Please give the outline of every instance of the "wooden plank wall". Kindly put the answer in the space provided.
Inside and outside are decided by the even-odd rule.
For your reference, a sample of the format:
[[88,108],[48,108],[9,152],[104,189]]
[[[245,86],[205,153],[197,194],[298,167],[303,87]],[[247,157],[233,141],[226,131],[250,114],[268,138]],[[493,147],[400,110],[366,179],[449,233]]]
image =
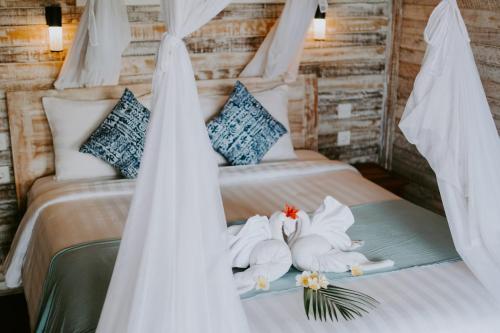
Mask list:
[[[389,145],[389,163],[394,171],[408,178],[413,182],[406,188],[405,197],[419,204],[439,212],[443,210],[437,187],[435,176],[428,164],[421,156],[412,145],[408,143],[397,126],[399,122],[407,100],[412,90],[415,78],[419,71],[426,47],[423,37],[423,33],[428,19],[434,7],[438,4],[440,0],[395,0],[402,2],[401,30],[395,34],[398,46],[399,71],[393,79],[396,80],[394,95],[397,95],[397,102],[391,109],[388,116],[390,123],[388,127]],[[457,0],[470,34],[472,47],[481,77],[495,121],[500,130],[500,0]]]
[[[314,73],[319,76],[320,112],[320,150],[329,156],[351,162],[364,161],[377,161],[380,146],[379,141],[385,88],[386,46],[391,9],[391,0],[332,0],[328,15],[328,39],[320,42],[308,38],[301,68],[302,73]],[[48,39],[43,6],[57,2],[62,5],[65,48],[70,46],[82,9],[75,5],[76,0],[0,0],[0,135],[8,134],[8,127],[5,102],[5,91],[50,88],[60,69],[65,53],[53,53],[48,50]],[[201,79],[232,78],[237,76],[252,56],[281,12],[283,4],[253,3],[249,4],[232,4],[211,22],[189,37],[187,41],[197,77]],[[165,26],[159,19],[159,6],[129,6],[128,10],[132,28],[133,41],[124,56],[120,84],[150,82],[155,64],[155,53]],[[14,186],[11,182],[0,186],[0,260],[5,254],[18,222]],[[337,105],[347,103],[353,106],[352,117],[339,120],[337,114]],[[0,151],[0,167],[8,166],[13,180],[10,147]],[[351,145],[341,147],[337,146],[337,132],[351,130]]]

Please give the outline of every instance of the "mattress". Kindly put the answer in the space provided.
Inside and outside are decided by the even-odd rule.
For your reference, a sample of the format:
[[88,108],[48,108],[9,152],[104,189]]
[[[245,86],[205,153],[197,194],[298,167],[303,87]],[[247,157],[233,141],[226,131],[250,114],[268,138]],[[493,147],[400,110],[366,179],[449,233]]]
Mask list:
[[[18,282],[23,282],[31,320],[32,328],[36,323],[45,278],[52,257],[63,249],[79,244],[102,240],[120,239],[134,187],[134,181],[106,179],[83,181],[57,182],[50,178],[45,178],[36,182],[30,193],[30,204],[13,244],[13,250],[8,258],[11,283],[16,281],[16,270],[19,274]],[[220,183],[227,221],[240,221],[256,214],[268,215],[281,208],[286,203],[295,205],[307,211],[312,211],[317,208],[326,195],[332,195],[344,204],[351,206],[401,199],[365,179],[353,168],[343,163],[328,160],[315,152],[300,152],[298,161],[277,162],[245,167],[223,167],[220,172]],[[321,331],[317,323],[309,322],[297,308],[300,302],[290,302],[295,297],[301,297],[295,292],[285,294],[262,297],[243,301],[254,332],[279,332],[281,321],[291,322],[295,330],[287,330],[296,333],[303,327],[313,325],[314,331]],[[366,331],[355,327],[386,327],[388,318],[395,315],[393,307],[401,307],[401,318],[410,318],[415,321],[425,321],[426,311],[415,306],[413,302],[427,304],[426,294],[436,295],[443,291],[441,284],[429,284],[429,292],[416,294],[417,300],[413,301],[401,297],[396,303],[386,302],[371,315],[352,323],[335,325],[335,330],[345,324],[349,332]],[[457,263],[439,269],[438,276],[445,275],[449,278],[459,270],[463,277],[461,287],[465,287],[481,297],[486,304],[491,303],[485,291],[466,268]],[[360,291],[376,284],[379,278],[381,288],[386,288],[382,297],[394,297],[391,284],[381,277],[371,277],[354,282]],[[450,304],[444,302],[432,305],[441,311],[435,311],[446,319]],[[462,294],[456,293],[455,297],[461,297],[460,302],[473,304],[476,299],[470,299],[472,293],[468,291]],[[433,270],[414,269],[429,280],[435,279]],[[412,284],[407,275],[402,275],[399,289]],[[500,313],[499,308],[491,307],[484,314],[488,319],[491,313]],[[262,309],[272,307],[270,314],[264,321]],[[486,320],[483,331],[488,332],[490,322]],[[454,323],[462,321],[460,317],[453,317]],[[324,327],[324,331],[332,329],[331,323]],[[400,280],[392,275],[397,273],[386,274],[392,279]],[[499,328],[500,319],[492,320]],[[475,327],[481,321],[477,317]],[[384,312],[389,311],[390,317]]]

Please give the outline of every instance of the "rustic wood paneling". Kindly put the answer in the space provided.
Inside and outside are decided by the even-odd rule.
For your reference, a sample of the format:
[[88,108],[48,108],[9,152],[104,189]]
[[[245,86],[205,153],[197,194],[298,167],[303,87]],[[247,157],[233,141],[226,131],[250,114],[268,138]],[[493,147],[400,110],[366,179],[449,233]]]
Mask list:
[[[394,85],[390,94],[396,102],[392,105],[388,116],[390,123],[388,137],[391,138],[386,148],[390,153],[386,162],[393,170],[411,180],[412,184],[408,186],[405,196],[423,206],[442,212],[443,208],[439,195],[435,176],[428,164],[413,146],[409,144],[397,126],[401,118],[406,103],[412,90],[414,81],[419,70],[427,46],[423,38],[423,33],[429,16],[439,0],[400,0],[402,4],[400,16],[401,25],[396,38],[398,58],[398,70],[393,77]],[[500,132],[500,0],[457,0],[471,37],[471,44],[482,80],[494,118]]]
[[[302,58],[301,73],[318,75],[319,107],[319,150],[331,157],[350,162],[369,161],[378,162],[386,80],[387,44],[391,30],[390,26],[392,12],[389,0],[330,0],[330,6],[327,16],[327,38],[323,41],[316,41],[309,35]],[[70,46],[77,27],[82,8],[76,6],[76,0],[0,0],[0,135],[9,133],[5,97],[6,91],[51,89],[67,50]],[[249,61],[284,8],[282,3],[254,3],[231,4],[208,24],[185,39],[191,54],[196,76],[200,79],[218,79],[235,78]],[[159,6],[154,5],[146,6],[128,6],[128,13],[132,31],[133,41],[124,53],[123,68],[120,79],[121,84],[149,83],[154,69],[156,51],[165,28],[159,17]],[[10,149],[0,153],[0,166],[10,167],[12,180],[9,184],[0,185],[0,261],[9,245],[10,239],[18,220]],[[59,3],[63,6],[64,52],[49,52],[48,39],[43,7],[53,3]],[[340,104],[351,104],[353,108],[351,118],[339,119],[337,109]],[[337,142],[337,132],[351,130],[351,145],[339,146]],[[484,39],[494,38],[479,30]]]

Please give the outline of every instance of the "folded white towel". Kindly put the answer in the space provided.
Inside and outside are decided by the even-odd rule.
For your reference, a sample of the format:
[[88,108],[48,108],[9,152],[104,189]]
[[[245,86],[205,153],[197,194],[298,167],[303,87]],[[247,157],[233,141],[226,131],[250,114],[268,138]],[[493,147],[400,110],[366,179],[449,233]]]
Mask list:
[[290,235],[288,242],[291,249],[294,267],[299,270],[306,271],[333,272],[339,273],[349,271],[352,266],[357,266],[366,271],[384,268],[394,265],[393,261],[387,260],[376,263],[369,261],[364,255],[353,250],[362,246],[362,242],[356,241],[352,241],[346,232],[354,222],[353,214],[349,208],[331,197],[326,197],[323,203],[313,215],[311,219],[304,211],[299,211],[295,230]]
[[233,267],[242,268],[250,267],[242,272],[234,274],[235,281],[239,294],[244,293],[256,288],[258,281],[265,281],[264,290],[271,282],[280,278],[289,271],[292,264],[291,252],[283,237],[283,223],[282,212],[273,214],[270,220],[266,217],[260,216],[255,216],[251,218],[242,226],[232,226],[228,228],[229,238],[229,244]]
[[[284,212],[277,212],[269,218],[262,216],[254,216],[243,225],[228,227],[230,253],[233,267],[248,269],[233,275],[239,292],[244,293],[256,288],[258,282],[268,284],[280,278],[288,272],[292,264],[299,270],[304,271],[333,272],[339,273],[348,271],[354,266],[358,267],[363,271],[377,270],[393,266],[394,262],[387,260],[376,262],[369,261],[363,254],[352,251],[363,246],[363,241],[352,241],[346,232],[354,224],[354,216],[349,208],[331,197],[326,197],[323,203],[310,218],[306,212],[299,211],[296,218],[287,217]],[[287,235],[287,241],[283,238]]]
[[263,241],[271,239],[271,232],[268,217],[258,215],[248,219],[246,223],[241,225],[230,226],[228,229],[229,237],[229,247],[232,260],[232,267],[241,268],[245,268],[249,266],[250,262],[250,256],[256,245]]

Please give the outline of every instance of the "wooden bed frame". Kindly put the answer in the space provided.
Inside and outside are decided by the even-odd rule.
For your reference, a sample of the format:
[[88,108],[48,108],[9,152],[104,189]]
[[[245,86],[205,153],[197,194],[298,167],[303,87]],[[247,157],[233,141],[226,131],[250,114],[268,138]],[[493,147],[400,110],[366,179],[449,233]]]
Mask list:
[[[34,181],[41,177],[54,174],[54,157],[52,139],[49,125],[42,106],[42,97],[52,96],[62,98],[84,100],[118,99],[126,86],[138,96],[150,93],[151,84],[133,84],[125,85],[78,89],[70,89],[62,91],[50,90],[10,92],[6,94],[11,139],[12,153],[18,204],[22,213],[25,209],[27,194]],[[295,83],[290,84],[289,95],[289,115],[292,138],[295,149],[303,149],[318,150],[318,103],[317,78],[313,75],[299,76]],[[237,79],[225,79],[223,80],[205,80],[197,82],[200,95],[229,95]],[[241,81],[253,92],[269,89],[284,83],[278,80],[266,80],[259,78],[242,78]]]

